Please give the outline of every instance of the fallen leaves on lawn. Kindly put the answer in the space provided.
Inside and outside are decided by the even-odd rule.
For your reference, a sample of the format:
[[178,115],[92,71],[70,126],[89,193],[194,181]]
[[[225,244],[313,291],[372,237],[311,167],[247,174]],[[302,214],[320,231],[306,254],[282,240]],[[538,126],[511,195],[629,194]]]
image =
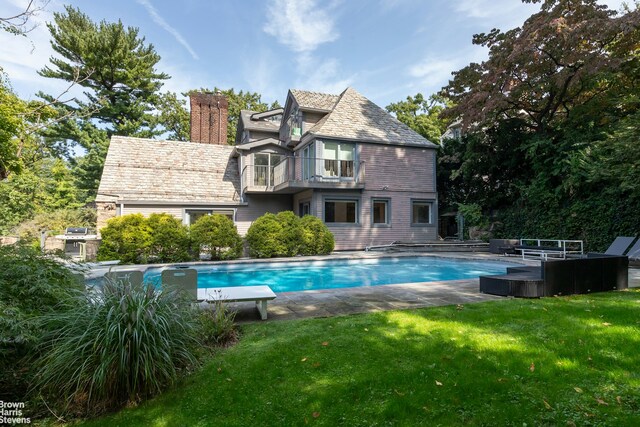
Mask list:
[[602,325],[605,326],[611,326],[611,323],[607,322],[603,322]]
[[583,390],[579,387],[574,387],[574,390],[578,393],[583,393]]
[[315,367],[319,367],[321,364],[318,362],[314,362],[312,366]]
[[459,303],[456,307],[457,310],[462,310],[464,307],[464,305],[460,304]]
[[403,396],[406,394],[398,391],[399,390],[394,389],[394,392],[399,396]]
[[596,398],[597,403],[600,405],[608,406],[609,404],[603,400],[599,398]]
[[307,357],[303,357],[305,358],[301,359],[301,362],[306,362],[307,361]]
[[328,346],[329,344],[329,342],[328,341],[324,341],[323,343],[322,341],[322,346]]
[[443,384],[437,380],[435,380],[435,384],[438,386],[442,386]]
[[532,362],[529,368],[530,371],[533,372],[535,371],[535,364]]
[[616,396],[616,400],[618,404],[622,404],[621,397],[622,396]]
[[318,418],[320,415],[320,413],[316,411],[317,412],[313,412],[312,414],[313,418]]
[[543,398],[543,402],[546,409],[551,410],[553,409],[549,403],[545,400]]

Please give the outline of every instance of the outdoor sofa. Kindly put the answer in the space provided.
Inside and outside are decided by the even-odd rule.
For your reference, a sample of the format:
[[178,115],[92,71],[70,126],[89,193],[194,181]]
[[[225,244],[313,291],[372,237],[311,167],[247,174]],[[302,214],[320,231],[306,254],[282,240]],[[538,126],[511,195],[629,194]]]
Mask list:
[[629,261],[627,257],[623,256],[589,253],[585,257],[564,259],[542,260],[540,267],[529,267],[525,266],[508,268],[506,275],[480,276],[480,292],[494,295],[533,298],[560,295],[582,294],[624,289],[628,288],[628,269]]

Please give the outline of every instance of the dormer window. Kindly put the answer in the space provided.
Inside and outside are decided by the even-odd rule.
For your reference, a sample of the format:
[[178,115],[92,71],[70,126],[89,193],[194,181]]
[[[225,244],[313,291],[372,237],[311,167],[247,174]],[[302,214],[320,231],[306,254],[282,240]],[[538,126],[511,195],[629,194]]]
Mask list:
[[303,114],[298,108],[294,108],[290,116],[290,122],[291,136],[301,136],[303,131]]

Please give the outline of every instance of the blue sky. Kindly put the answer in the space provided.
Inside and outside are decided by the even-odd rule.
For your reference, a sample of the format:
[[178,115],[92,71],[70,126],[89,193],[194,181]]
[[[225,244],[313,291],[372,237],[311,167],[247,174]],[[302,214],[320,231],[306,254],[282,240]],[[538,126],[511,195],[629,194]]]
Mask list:
[[[52,94],[64,91],[66,84],[39,77],[35,71],[44,66],[53,52],[49,45],[48,31],[44,23],[52,20],[52,12],[62,10],[64,3],[77,6],[94,20],[121,21],[126,25],[137,27],[163,58],[157,68],[173,76],[163,88],[176,92],[202,87],[232,88],[260,92],[267,103],[277,100],[282,104],[289,88],[338,93],[350,85],[381,106],[420,92],[426,95],[436,92],[447,83],[450,73],[472,62],[486,59],[486,50],[471,45],[472,34],[498,28],[505,30],[517,26],[538,9],[538,5],[523,4],[518,0],[386,0],[154,0],[66,1],[51,0],[46,9],[32,21],[39,24],[26,39],[0,33],[0,64],[8,74],[15,90],[22,98],[32,98],[39,89]],[[8,16],[26,4],[29,0],[0,0],[0,16]],[[599,0],[618,10],[623,0]]]

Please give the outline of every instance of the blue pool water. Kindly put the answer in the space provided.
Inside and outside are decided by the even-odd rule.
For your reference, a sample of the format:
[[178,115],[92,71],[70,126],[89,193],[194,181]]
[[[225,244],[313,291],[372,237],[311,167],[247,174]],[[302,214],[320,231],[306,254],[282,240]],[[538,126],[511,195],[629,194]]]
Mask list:
[[[282,292],[372,286],[403,283],[442,281],[475,278],[481,275],[502,274],[506,272],[506,268],[515,264],[495,262],[444,259],[432,257],[404,257],[400,258],[288,262],[227,264],[223,265],[203,265],[194,267],[198,272],[198,288],[215,287],[248,286],[267,285],[275,292]],[[145,282],[159,283],[162,268],[149,268],[145,274]]]

